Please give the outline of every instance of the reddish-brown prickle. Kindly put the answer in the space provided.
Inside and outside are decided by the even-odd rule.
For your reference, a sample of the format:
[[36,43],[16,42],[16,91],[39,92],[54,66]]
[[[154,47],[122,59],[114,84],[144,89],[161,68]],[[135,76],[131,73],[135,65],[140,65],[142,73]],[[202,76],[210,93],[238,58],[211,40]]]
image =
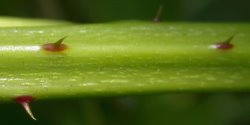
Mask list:
[[234,35],[230,37],[225,41],[221,42],[215,44],[214,47],[217,49],[224,50],[228,50],[233,48],[234,46],[231,42],[235,35]]
[[66,45],[62,43],[66,37],[64,37],[60,39],[54,43],[49,43],[42,45],[42,47],[45,51],[54,52],[58,52],[66,50],[68,48],[67,45]]
[[15,102],[20,103],[28,103],[34,100],[34,97],[28,95],[24,95],[22,96],[18,96],[14,98]]
[[37,120],[34,116],[30,108],[29,103],[34,100],[34,97],[33,97],[29,95],[21,95],[23,96],[18,96],[14,98],[15,102],[19,103],[20,104],[21,104],[24,109],[33,120]]

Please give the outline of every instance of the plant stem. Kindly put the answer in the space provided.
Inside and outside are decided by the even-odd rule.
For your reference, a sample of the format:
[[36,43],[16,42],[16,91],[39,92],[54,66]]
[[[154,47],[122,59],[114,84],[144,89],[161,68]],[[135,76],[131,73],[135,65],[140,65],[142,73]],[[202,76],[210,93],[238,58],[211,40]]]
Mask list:
[[[38,99],[53,98],[79,97],[100,96],[110,96],[153,93],[168,92],[220,92],[224,91],[229,92],[246,91],[250,91],[250,47],[249,43],[250,35],[250,24],[232,24],[170,23],[134,22],[117,22],[102,24],[90,24],[86,25],[74,24],[66,24],[61,26],[19,27],[9,27],[0,29],[0,52],[1,56],[0,67],[0,99],[9,100],[16,96],[23,95],[31,95]],[[40,49],[41,45],[54,42],[65,36],[69,36],[63,41],[69,48],[63,52],[46,52]],[[225,40],[236,33],[238,33],[231,43],[235,46],[233,49],[224,51],[211,48],[209,46],[221,41]]]

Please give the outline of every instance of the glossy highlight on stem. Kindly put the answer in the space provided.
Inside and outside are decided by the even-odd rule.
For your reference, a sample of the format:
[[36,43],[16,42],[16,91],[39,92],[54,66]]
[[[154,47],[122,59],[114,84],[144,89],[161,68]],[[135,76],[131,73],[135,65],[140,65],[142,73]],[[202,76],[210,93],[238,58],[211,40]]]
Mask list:
[[11,45],[13,46],[10,45],[8,46],[0,46],[0,53],[1,51],[6,52],[10,52],[25,51],[34,51],[32,52],[39,51],[40,50],[40,46],[21,46]]

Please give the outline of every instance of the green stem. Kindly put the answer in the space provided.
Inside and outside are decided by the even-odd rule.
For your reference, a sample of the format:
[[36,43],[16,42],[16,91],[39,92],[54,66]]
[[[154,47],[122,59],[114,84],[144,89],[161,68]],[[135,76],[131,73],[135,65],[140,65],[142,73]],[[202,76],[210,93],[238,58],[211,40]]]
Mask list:
[[[0,29],[0,54],[1,59],[0,64],[0,98],[6,100],[12,99],[13,97],[21,95],[31,95],[38,99],[53,98],[78,97],[97,96],[110,96],[167,92],[218,92],[225,91],[229,92],[244,91],[250,91],[250,47],[249,43],[250,35],[250,24],[212,24],[172,23],[132,22],[122,22],[102,24],[76,25],[51,26],[35,27],[9,27]],[[63,52],[46,52],[40,48],[43,44],[55,42],[64,36],[68,36],[63,43],[67,45],[68,49]],[[225,40],[236,33],[238,33],[232,41],[234,48],[230,50],[216,50],[209,46]]]

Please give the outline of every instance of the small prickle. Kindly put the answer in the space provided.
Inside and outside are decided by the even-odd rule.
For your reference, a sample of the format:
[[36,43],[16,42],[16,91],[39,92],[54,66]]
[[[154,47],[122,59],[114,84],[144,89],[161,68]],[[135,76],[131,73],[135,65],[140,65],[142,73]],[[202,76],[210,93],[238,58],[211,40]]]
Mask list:
[[22,105],[25,110],[28,114],[33,120],[37,120],[34,116],[30,108],[29,103],[35,99],[31,96],[27,95],[22,95],[24,96],[18,96],[14,98],[15,102],[16,102]]
[[53,43],[49,43],[42,45],[42,49],[46,51],[53,52],[60,52],[66,50],[68,48],[67,45],[66,45],[62,43],[66,37],[64,37],[62,38],[57,41]]
[[229,50],[233,48],[234,46],[231,42],[235,35],[234,35],[230,37],[225,41],[214,44],[210,46],[212,48],[222,50]]

